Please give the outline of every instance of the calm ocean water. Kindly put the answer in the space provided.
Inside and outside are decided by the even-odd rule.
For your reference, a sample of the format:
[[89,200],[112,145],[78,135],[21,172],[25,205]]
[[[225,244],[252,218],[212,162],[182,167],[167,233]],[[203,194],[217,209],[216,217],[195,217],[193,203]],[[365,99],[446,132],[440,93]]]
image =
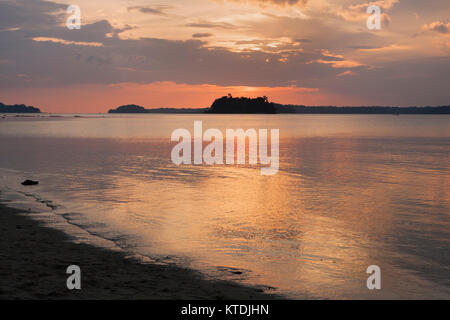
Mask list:
[[[122,248],[160,261],[173,262],[201,270],[208,276],[235,280],[243,283],[265,285],[293,298],[445,298],[450,298],[450,116],[326,115],[117,115],[48,116],[37,117],[10,117],[0,120],[0,187],[1,197],[26,207],[37,198],[52,201],[46,209],[97,236],[112,240]],[[261,176],[258,166],[213,166],[175,165],[171,163],[170,152],[175,143],[170,142],[171,132],[179,127],[193,131],[194,120],[202,120],[204,129],[217,128],[225,132],[225,128],[280,128],[280,168],[277,175]],[[368,290],[366,268],[371,265],[381,266],[382,290]],[[25,177],[40,180],[39,186],[26,188],[19,184]],[[28,194],[29,204],[19,196],[22,190]]]

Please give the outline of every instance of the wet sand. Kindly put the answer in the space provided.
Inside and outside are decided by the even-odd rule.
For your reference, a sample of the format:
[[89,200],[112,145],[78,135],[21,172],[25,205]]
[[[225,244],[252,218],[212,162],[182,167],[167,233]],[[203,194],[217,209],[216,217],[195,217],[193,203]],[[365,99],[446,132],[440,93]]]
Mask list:
[[[198,272],[173,265],[164,265],[143,263],[137,259],[128,257],[126,252],[109,250],[86,244],[75,243],[63,232],[46,226],[41,222],[33,219],[21,210],[10,208],[0,203],[0,299],[211,299],[215,300],[228,299],[272,299],[280,297],[264,293],[262,289],[243,286],[229,281],[207,280]],[[67,275],[66,270],[72,263],[81,267],[81,290],[68,290],[66,286]]]

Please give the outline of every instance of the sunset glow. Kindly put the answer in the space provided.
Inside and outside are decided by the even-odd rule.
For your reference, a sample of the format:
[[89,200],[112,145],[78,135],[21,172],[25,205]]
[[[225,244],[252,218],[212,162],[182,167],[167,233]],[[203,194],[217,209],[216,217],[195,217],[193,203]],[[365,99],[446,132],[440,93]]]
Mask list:
[[[218,1],[213,0],[173,1],[168,2],[139,0],[97,1],[78,0],[76,4],[81,9],[81,30],[68,30],[66,20],[71,16],[66,11],[71,1],[35,1],[5,1],[1,3],[0,41],[3,48],[0,53],[0,100],[6,103],[23,103],[35,105],[44,111],[69,113],[86,112],[103,112],[120,104],[137,103],[147,107],[209,107],[214,99],[227,94],[252,96],[265,95],[272,101],[289,104],[322,105],[446,105],[450,99],[448,91],[450,60],[450,5],[444,0],[423,1],[383,0],[372,2],[343,0],[291,1],[278,0]],[[381,13],[381,30],[370,30],[365,26],[369,15],[366,11],[369,4],[379,5]]]

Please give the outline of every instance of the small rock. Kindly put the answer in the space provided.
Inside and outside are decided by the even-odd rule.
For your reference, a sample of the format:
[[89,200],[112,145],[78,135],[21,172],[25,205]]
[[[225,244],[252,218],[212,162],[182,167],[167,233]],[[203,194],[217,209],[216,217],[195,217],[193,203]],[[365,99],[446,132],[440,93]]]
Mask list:
[[40,183],[37,181],[30,180],[26,180],[20,184],[27,186],[33,185],[37,185]]

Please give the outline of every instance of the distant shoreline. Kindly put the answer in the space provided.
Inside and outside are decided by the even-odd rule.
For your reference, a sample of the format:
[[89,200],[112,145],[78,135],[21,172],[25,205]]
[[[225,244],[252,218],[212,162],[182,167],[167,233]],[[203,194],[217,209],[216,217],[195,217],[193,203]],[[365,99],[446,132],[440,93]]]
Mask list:
[[[273,114],[348,114],[389,115],[417,115],[450,114],[450,106],[434,107],[335,107],[313,106],[293,106],[291,110],[282,110]],[[193,109],[185,108],[156,108],[154,109],[145,109],[145,112],[108,111],[108,114],[267,114],[265,113],[242,113],[234,112],[227,113],[209,112],[210,108],[197,108]]]
[[210,108],[165,108],[147,109],[141,106],[133,104],[121,106],[108,111],[109,114],[149,114],[153,113],[166,114],[387,114],[391,115],[410,114],[450,114],[450,106],[422,107],[402,107],[380,106],[368,106],[364,107],[346,106],[341,107],[331,106],[315,106],[293,105],[285,105],[269,102],[266,96],[252,99],[243,97],[239,98],[234,98],[230,95],[215,100]]
[[[380,106],[315,106],[293,105],[286,105],[264,101],[258,101],[259,98],[254,99],[242,98],[223,97],[215,100],[212,106],[207,108],[152,108],[148,109],[134,104],[121,106],[114,109],[110,109],[107,114],[344,114],[403,115],[441,115],[450,114],[450,106],[428,106],[418,107],[414,106],[404,107]],[[6,105],[0,102],[0,115],[13,114],[52,114],[47,112],[43,112],[38,108],[22,104],[10,105]],[[106,113],[92,113],[95,114],[104,114]],[[239,99],[246,99],[244,102]],[[67,113],[70,114],[78,114],[76,113]]]

